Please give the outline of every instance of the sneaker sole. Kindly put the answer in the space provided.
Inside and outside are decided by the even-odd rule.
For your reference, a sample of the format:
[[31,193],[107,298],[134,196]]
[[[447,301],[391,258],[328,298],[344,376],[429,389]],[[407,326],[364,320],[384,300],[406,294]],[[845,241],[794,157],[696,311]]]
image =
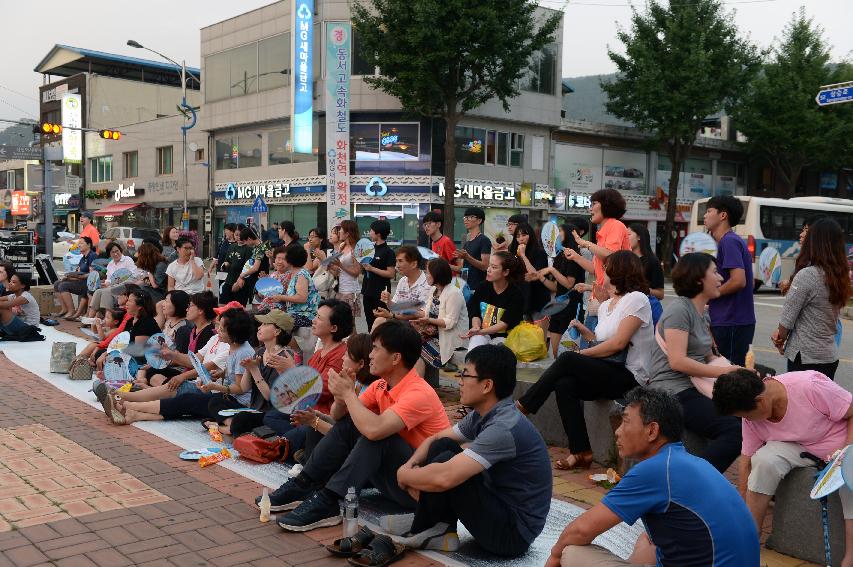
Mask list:
[[[298,507],[303,501],[297,501],[290,503],[279,506],[270,505],[270,512],[274,513],[286,511],[290,511]],[[256,501],[255,505],[256,509],[261,509],[259,505]]]
[[341,516],[337,515],[332,517],[326,518],[304,526],[295,526],[278,523],[279,527],[287,531],[298,532],[304,532],[309,531],[323,527],[327,527],[339,525],[342,521]]

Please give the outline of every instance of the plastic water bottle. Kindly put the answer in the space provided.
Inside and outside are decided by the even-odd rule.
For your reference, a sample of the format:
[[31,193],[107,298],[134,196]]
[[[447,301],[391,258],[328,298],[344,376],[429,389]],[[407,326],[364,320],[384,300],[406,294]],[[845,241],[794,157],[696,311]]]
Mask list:
[[350,487],[347,492],[344,503],[343,528],[343,537],[352,537],[358,532],[358,508],[359,507],[358,496],[354,487]]
[[745,362],[744,366],[746,369],[753,370],[755,369],[755,354],[753,350],[751,343],[749,349],[745,356]]
[[259,504],[260,512],[260,522],[269,522],[270,519],[271,503],[268,491],[268,488],[264,487],[262,496],[261,500]]

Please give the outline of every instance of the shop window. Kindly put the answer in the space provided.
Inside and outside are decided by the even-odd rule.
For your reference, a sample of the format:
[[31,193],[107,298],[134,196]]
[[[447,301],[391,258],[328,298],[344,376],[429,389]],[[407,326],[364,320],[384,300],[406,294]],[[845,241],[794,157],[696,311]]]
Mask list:
[[486,130],[484,129],[461,126],[457,126],[455,131],[456,145],[455,150],[456,158],[458,163],[464,163],[484,165],[486,152],[485,147]]
[[258,91],[264,91],[287,86],[290,78],[290,33],[288,32],[262,40],[258,42]]
[[486,163],[489,165],[495,165],[496,161],[496,131],[492,130],[488,130],[486,138]]
[[508,162],[509,132],[498,132],[497,137],[497,165],[507,166]]
[[173,146],[157,147],[157,175],[169,175],[173,174]]
[[97,183],[112,182],[112,156],[103,156],[101,157],[93,158],[89,160],[90,170],[90,182]]
[[352,123],[350,129],[350,159],[357,161],[415,161],[419,159],[419,123],[392,123]]
[[124,178],[134,178],[138,176],[138,151],[132,151],[123,153],[123,163]]
[[712,162],[709,160],[689,158],[685,160],[683,172],[688,173],[694,173],[710,175],[712,171]]
[[523,167],[524,147],[524,134],[512,133],[511,135],[510,158],[510,166],[515,167]]

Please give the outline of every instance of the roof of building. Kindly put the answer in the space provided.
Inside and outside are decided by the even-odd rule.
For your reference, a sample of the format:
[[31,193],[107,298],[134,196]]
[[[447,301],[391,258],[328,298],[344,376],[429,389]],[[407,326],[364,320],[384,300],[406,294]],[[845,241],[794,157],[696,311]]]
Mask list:
[[[33,70],[38,73],[67,77],[82,73],[90,72],[101,75],[144,82],[176,86],[180,87],[180,70],[170,63],[120,55],[60,44],[56,44]],[[200,78],[200,69],[187,66],[187,72]],[[188,80],[188,88],[199,89],[197,82]]]

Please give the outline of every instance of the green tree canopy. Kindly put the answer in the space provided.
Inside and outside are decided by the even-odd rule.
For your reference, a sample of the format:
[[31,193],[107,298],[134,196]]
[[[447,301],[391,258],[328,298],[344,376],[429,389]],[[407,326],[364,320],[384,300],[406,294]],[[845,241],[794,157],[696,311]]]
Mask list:
[[537,3],[527,0],[371,0],[353,5],[353,20],[362,54],[373,58],[382,76],[364,79],[372,86],[397,98],[405,110],[422,116],[442,118],[446,123],[445,150],[445,203],[444,234],[453,235],[453,205],[456,161],[455,146],[455,127],[464,114],[492,99],[500,100],[505,110],[509,110],[508,101],[519,95],[518,82],[527,71],[531,56],[552,41],[562,15],[557,12],[543,18],[536,17]]
[[741,97],[760,62],[760,57],[755,47],[739,36],[732,14],[724,12],[718,0],[675,1],[668,5],[651,0],[645,13],[633,12],[630,31],[620,30],[617,36],[624,46],[624,55],[609,49],[608,55],[618,68],[617,79],[601,86],[610,99],[606,105],[609,112],[653,134],[656,142],[667,147],[673,170],[669,185],[666,224],[662,244],[663,259],[668,267],[671,261],[672,239],[680,170],[692,147],[705,118],[724,109],[731,109]]
[[821,86],[853,79],[853,72],[848,64],[830,65],[830,51],[823,38],[823,30],[801,9],[789,22],[780,41],[774,47],[760,73],[752,81],[742,102],[734,111],[735,124],[738,130],[746,136],[748,148],[753,156],[766,160],[781,178],[792,197],[803,168],[811,166],[838,167],[853,158],[853,104],[842,104],[821,108],[816,103],[815,98]]

